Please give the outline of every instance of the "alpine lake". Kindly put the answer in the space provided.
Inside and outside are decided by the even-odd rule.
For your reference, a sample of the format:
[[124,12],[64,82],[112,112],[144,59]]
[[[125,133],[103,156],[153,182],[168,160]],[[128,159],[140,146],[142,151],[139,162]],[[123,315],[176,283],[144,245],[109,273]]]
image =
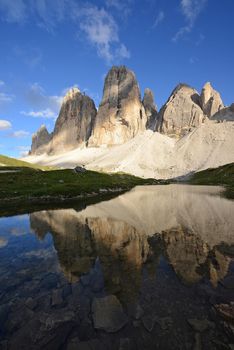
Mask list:
[[0,217],[0,349],[8,350],[58,350],[128,350],[158,349],[167,350],[234,349],[234,201],[224,197],[222,187],[169,184],[153,186],[138,186],[127,192],[111,198],[101,198],[94,203],[72,203],[71,208],[42,208],[31,213]]

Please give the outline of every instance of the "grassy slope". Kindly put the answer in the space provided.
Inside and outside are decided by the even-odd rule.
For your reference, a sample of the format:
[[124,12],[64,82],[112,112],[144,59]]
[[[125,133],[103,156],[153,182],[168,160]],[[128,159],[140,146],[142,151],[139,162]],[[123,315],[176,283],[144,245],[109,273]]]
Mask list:
[[3,155],[0,155],[0,170],[3,165],[5,170],[5,167],[27,167],[35,169],[48,170],[52,169],[52,168],[44,166],[40,166],[36,164],[33,164],[23,161],[13,158],[8,157]]
[[21,168],[19,172],[11,173],[4,173],[0,174],[0,200],[15,198],[27,199],[32,197],[40,198],[49,196],[55,198],[63,197],[70,198],[80,195],[103,192],[102,189],[111,190],[120,188],[124,190],[130,189],[136,185],[140,185],[152,183],[156,183],[156,180],[147,180],[124,174],[107,174],[90,171],[78,174],[73,171],[68,169],[64,170],[43,171],[29,168]]
[[232,164],[227,164],[213,169],[209,169],[195,173],[192,177],[189,182],[193,184],[202,185],[225,185],[226,187],[226,195],[230,198],[234,198],[234,163],[230,163]]

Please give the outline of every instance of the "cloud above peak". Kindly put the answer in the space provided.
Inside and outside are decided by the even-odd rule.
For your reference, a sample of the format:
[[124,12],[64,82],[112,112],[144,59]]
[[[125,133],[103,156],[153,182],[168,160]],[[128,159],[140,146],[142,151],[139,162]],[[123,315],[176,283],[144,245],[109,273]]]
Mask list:
[[208,0],[180,0],[180,9],[185,19],[186,23],[186,25],[181,27],[177,32],[172,39],[175,42],[184,36],[184,34],[191,32],[195,24],[197,18],[200,14],[204,8]]
[[97,50],[99,57],[104,58],[107,63],[111,63],[113,60],[117,60],[131,57],[130,56],[130,53],[124,44],[120,42],[119,35],[119,28],[117,23],[114,19],[112,15],[103,8],[99,9],[98,7],[92,5],[88,5],[82,9],[78,8],[73,14],[74,19],[79,23],[79,27],[81,32],[83,32],[88,40]]
[[0,120],[0,131],[5,130],[7,130],[11,128],[12,127],[11,123],[7,120]]
[[[126,46],[121,41],[119,37],[119,25],[110,12],[111,8],[115,14],[117,12],[125,16],[129,13],[131,0],[107,0],[103,2],[104,7],[99,7],[89,2],[69,0],[16,0],[12,1],[6,0],[0,0],[0,19],[9,23],[27,24],[32,18],[36,25],[50,32],[55,32],[57,26],[67,21],[72,21],[77,28],[80,38],[83,34],[87,41],[96,48],[99,57],[103,58],[108,63],[117,60],[125,59],[130,57],[130,53]],[[39,59],[40,55],[35,56]]]

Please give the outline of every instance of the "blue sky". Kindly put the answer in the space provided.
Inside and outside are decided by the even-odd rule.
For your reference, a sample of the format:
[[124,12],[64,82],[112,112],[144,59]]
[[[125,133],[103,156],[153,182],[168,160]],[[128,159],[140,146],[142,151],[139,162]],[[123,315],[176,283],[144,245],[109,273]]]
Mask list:
[[124,64],[135,71],[142,93],[147,86],[153,90],[158,107],[165,103],[174,87],[180,82],[186,82],[200,91],[205,82],[209,81],[221,93],[224,103],[228,105],[234,102],[234,23],[233,19],[234,7],[234,0],[101,0],[97,1],[65,0],[0,0],[0,153],[12,156],[20,156],[30,148],[32,133],[38,129],[41,124],[45,124],[51,132],[58,113],[62,97],[68,88],[75,85],[92,97],[97,106],[101,98],[105,74],[112,65]]

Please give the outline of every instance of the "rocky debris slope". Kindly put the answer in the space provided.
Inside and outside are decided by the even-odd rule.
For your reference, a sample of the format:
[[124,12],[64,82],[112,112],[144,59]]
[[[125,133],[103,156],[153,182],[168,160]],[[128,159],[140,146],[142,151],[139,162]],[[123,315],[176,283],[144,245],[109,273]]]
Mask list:
[[100,105],[98,111],[92,135],[89,141],[89,146],[112,145],[121,144],[136,136],[141,131],[145,130],[145,127],[147,120],[144,108],[141,101],[140,94],[140,90],[135,76],[133,72],[124,66],[113,66],[107,75],[105,81],[102,100]]
[[44,155],[33,157],[33,156],[25,158],[27,161],[44,165],[68,167],[73,168],[79,164],[83,164],[89,169],[110,172],[126,172],[140,177],[169,178],[187,175],[193,172],[209,168],[214,168],[226,164],[234,162],[233,145],[234,122],[219,123],[208,120],[206,123],[201,125],[190,133],[178,140],[159,133],[148,130],[122,145],[119,145],[108,149],[96,148],[77,149],[60,155],[52,156]]
[[152,91],[148,88],[145,88],[143,100],[142,102],[145,109],[147,120],[146,128],[149,129],[153,130],[155,129],[156,121],[158,115],[157,111],[157,107],[154,100],[154,96]]
[[204,86],[201,93],[201,106],[203,111],[205,115],[209,118],[213,115],[219,111],[224,108],[224,105],[221,98],[220,94],[215,90],[213,88],[210,83],[211,82],[207,82]]
[[201,125],[204,120],[204,115],[202,110],[200,106],[200,97],[197,91],[191,87],[185,84],[179,84],[173,91],[171,95],[166,103],[160,110],[156,127],[157,131],[168,135],[178,137],[182,136],[195,127]]
[[62,106],[57,120],[55,126],[51,148],[51,152],[63,151],[77,147],[83,143],[86,143],[90,137],[95,120],[97,111],[94,103],[92,99],[84,94],[82,94],[78,88],[71,88],[67,93],[63,100]]
[[33,154],[37,154],[38,155],[47,152],[49,143],[51,141],[52,135],[50,134],[49,133],[45,125],[42,125],[34,135],[33,133],[32,139],[31,152],[29,153]]

